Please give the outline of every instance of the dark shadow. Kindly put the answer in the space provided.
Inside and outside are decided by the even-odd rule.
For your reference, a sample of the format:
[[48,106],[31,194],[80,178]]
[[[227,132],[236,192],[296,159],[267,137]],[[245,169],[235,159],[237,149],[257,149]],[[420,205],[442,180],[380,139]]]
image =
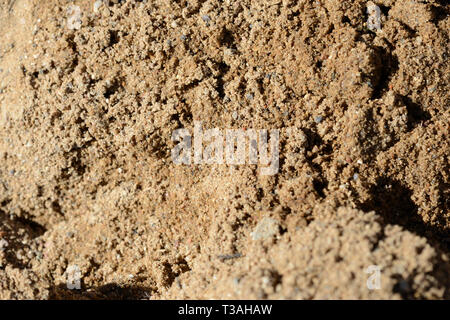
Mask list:
[[[313,157],[318,155],[323,156],[329,155],[333,153],[333,147],[331,142],[326,142],[322,139],[318,133],[306,128],[302,128],[303,133],[304,133],[307,138],[308,143],[306,149],[307,152],[312,151],[315,146],[319,147],[318,148],[318,152],[317,155],[313,155]],[[309,157],[306,158],[309,160],[313,160],[313,158]]]
[[382,14],[386,16],[386,17],[389,16],[389,12],[391,8],[390,6],[380,5],[378,5],[380,9]]
[[164,277],[163,281],[165,286],[170,287],[178,276],[182,274],[191,270],[186,260],[182,258],[179,258],[174,265],[168,262],[163,263]]
[[351,24],[351,19],[350,21],[349,17],[344,15],[341,20],[342,23],[346,24],[348,24],[346,23]]
[[123,90],[120,79],[115,79],[112,83],[112,84],[107,87],[105,92],[104,95],[105,99],[110,99],[114,94],[120,90]]
[[[399,294],[403,300],[408,300],[429,299],[429,297],[418,296],[415,288],[413,287],[417,286],[416,280],[415,280],[419,273],[415,271],[406,278],[400,274],[394,274],[393,278],[396,282],[393,287],[393,292]],[[439,281],[439,285],[443,288],[444,292],[442,297],[447,300],[450,298],[450,279],[448,276],[448,271],[450,267],[448,261],[444,261],[441,257],[437,257],[433,270],[431,272],[434,277]]]
[[17,253],[20,249],[27,253],[30,249],[29,244],[25,241],[25,238],[31,240],[43,235],[46,231],[45,227],[34,221],[32,219],[26,212],[21,212],[22,216],[12,218],[0,209],[0,223],[2,227],[0,231],[5,231],[5,235],[1,237],[9,243],[4,253],[7,263],[12,265],[14,268],[23,269],[28,267],[27,263],[27,259],[23,260],[17,257]]
[[114,283],[110,283],[99,287],[86,289],[83,285],[80,290],[74,289],[68,289],[67,285],[61,284],[50,289],[50,293],[49,300],[136,300],[149,299],[156,289],[139,286],[132,286],[126,285],[122,286]]
[[318,195],[322,198],[325,198],[325,195],[324,190],[326,190],[328,186],[328,182],[323,180],[314,179],[313,182],[313,186]]
[[[370,189],[372,197],[369,201],[360,204],[358,208],[366,212],[374,211],[381,215],[383,225],[399,225],[416,235],[426,238],[429,245],[433,247],[437,253],[432,272],[433,276],[439,281],[444,290],[444,299],[450,299],[450,279],[448,276],[450,265],[448,261],[444,261],[440,253],[450,254],[450,244],[448,232],[433,225],[427,224],[418,213],[418,206],[411,200],[412,191],[399,182],[388,177],[384,177],[379,179]],[[392,289],[404,299],[422,299],[417,296],[414,287],[414,274],[405,279],[399,274],[395,276],[397,282]]]
[[394,279],[398,282],[394,285],[393,290],[393,292],[396,293],[400,294],[401,298],[407,300],[412,300],[415,298],[414,295],[414,291],[412,287],[411,288],[411,283],[414,283],[414,280],[412,276],[409,276],[409,277],[405,279],[400,275],[394,275]]
[[377,53],[379,57],[381,66],[380,64],[379,68],[380,72],[379,77],[377,84],[373,90],[372,99],[379,99],[388,89],[389,83],[393,76],[398,70],[399,66],[398,58],[389,51],[382,47],[376,47]]
[[223,46],[228,47],[226,48],[236,49],[236,46],[234,37],[232,32],[226,28],[224,27],[221,32],[218,39],[220,45]]
[[216,85],[216,89],[218,93],[220,98],[223,99],[225,96],[225,83],[223,79],[223,78],[229,70],[231,68],[224,62],[220,62],[219,64],[218,62],[219,74],[216,78],[217,82]]
[[311,154],[306,156],[306,160],[313,170],[318,173],[319,178],[313,179],[313,188],[322,199],[326,197],[325,191],[327,190],[329,182],[324,178],[323,170],[321,166],[313,160],[318,156],[325,156],[331,154],[333,150],[331,143],[325,143],[321,137],[315,132],[306,128],[302,128],[303,131],[307,138],[308,144],[306,149],[307,153],[313,150],[314,146],[318,146],[318,153]]
[[324,141],[323,140],[318,134],[318,133],[311,130],[307,128],[302,128],[303,133],[304,133],[307,138],[308,144],[306,150],[306,151],[310,151],[312,150],[314,146],[316,146],[320,149],[321,146],[324,145]]
[[107,44],[111,47],[118,43],[120,41],[119,32],[115,30],[109,30],[109,37],[110,35],[109,44]]
[[370,200],[359,205],[358,208],[366,212],[374,211],[381,215],[385,224],[398,225],[411,232],[427,239],[430,245],[441,251],[450,253],[450,245],[448,231],[426,223],[418,212],[418,206],[412,201],[412,191],[400,182],[387,177],[380,177],[369,191],[372,196]]
[[374,210],[383,216],[386,223],[391,224],[397,224],[407,228],[416,227],[419,220],[417,214],[418,209],[414,202],[410,199],[412,194],[410,190],[402,185],[398,182],[385,177],[378,179],[375,185],[372,186],[369,191],[372,196],[371,201],[361,204],[361,210],[368,211]]
[[401,98],[407,109],[408,113],[408,123],[407,123],[409,131],[413,129],[420,123],[422,123],[432,118],[431,117],[431,116],[427,111],[423,110],[421,106],[413,101],[410,97],[405,96],[401,96]]
[[447,0],[443,1],[442,0],[438,0],[437,2],[441,5],[432,5],[431,7],[431,11],[433,16],[432,20],[436,25],[441,21],[447,18],[449,14],[449,12],[448,8],[444,2],[448,1]]

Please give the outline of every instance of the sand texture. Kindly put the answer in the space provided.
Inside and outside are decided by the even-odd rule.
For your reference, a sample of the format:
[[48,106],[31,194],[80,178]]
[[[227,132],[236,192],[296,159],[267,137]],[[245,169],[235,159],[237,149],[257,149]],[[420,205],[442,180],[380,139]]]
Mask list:
[[[390,0],[365,1],[321,0],[192,0],[186,1],[0,0],[0,299],[450,299],[450,193],[449,6],[446,1]],[[171,156],[173,130],[183,128],[192,130],[197,120],[204,128],[279,129],[279,171],[273,175],[260,175],[258,164],[233,165],[227,164],[176,165]],[[379,266],[382,286],[374,291],[367,287],[369,266]],[[66,282],[75,265],[81,276],[81,290],[69,290]]]

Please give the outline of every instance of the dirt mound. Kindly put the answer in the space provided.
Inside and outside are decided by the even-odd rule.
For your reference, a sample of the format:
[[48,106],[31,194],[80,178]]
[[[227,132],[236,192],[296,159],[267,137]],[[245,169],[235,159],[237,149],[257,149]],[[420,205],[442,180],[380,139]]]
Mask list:
[[[51,1],[0,0],[0,298],[72,298],[95,299],[120,298],[291,298],[295,299],[346,298],[449,298],[450,245],[449,176],[449,6],[443,1],[290,1],[196,1]],[[279,129],[279,171],[273,175],[259,175],[259,165],[177,165],[171,160],[172,132],[183,127],[191,131],[200,120],[204,129]],[[81,276],[81,290],[67,290],[67,280],[74,266]],[[367,285],[373,270],[380,270],[380,289],[372,290]]]

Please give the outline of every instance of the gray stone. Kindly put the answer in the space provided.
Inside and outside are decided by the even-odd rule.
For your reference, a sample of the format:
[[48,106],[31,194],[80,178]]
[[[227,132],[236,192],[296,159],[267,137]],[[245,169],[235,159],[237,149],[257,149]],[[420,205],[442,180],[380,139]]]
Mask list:
[[279,223],[277,220],[267,217],[265,217],[258,223],[254,230],[251,234],[252,239],[255,240],[259,240],[268,239],[278,234],[279,230]]

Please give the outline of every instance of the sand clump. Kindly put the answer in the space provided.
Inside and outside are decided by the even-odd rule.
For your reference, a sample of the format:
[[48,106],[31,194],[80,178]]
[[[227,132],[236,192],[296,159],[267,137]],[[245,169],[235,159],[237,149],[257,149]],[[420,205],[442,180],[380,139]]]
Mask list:
[[[92,1],[52,1],[0,0],[0,298],[162,299],[166,298],[373,299],[449,299],[449,124],[448,5],[443,1],[331,1]],[[258,175],[258,165],[175,165],[171,158],[173,130],[194,127],[194,121],[202,121],[203,128],[280,129],[280,169],[275,176]],[[82,275],[82,290],[67,290],[68,270],[75,265]],[[369,266],[380,266],[381,289],[369,290],[366,284]]]

